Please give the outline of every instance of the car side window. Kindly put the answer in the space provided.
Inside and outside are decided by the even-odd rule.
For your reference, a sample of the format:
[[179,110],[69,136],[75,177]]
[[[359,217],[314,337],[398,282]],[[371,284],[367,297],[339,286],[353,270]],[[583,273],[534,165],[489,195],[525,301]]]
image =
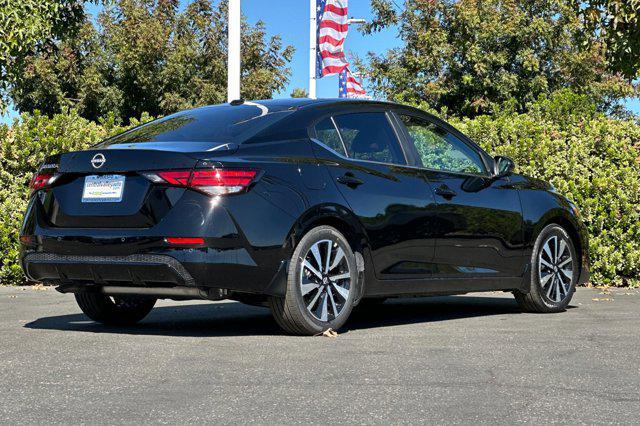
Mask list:
[[416,117],[407,115],[399,115],[418,153],[423,166],[430,169],[461,173],[486,174],[486,169],[479,153],[452,134],[434,124]]
[[318,123],[315,127],[316,136],[318,140],[328,147],[332,149],[338,153],[342,155],[346,155],[340,136],[337,129],[334,124],[331,118],[326,118]]
[[384,112],[372,112],[370,113],[357,113],[335,116],[334,119],[339,130],[349,157],[356,159],[396,164],[407,164],[395,133]]

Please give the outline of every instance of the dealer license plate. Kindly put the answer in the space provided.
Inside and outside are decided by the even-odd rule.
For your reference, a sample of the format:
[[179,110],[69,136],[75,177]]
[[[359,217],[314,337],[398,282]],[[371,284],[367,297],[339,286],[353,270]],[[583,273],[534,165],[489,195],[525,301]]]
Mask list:
[[119,175],[104,175],[102,176],[93,175],[85,177],[84,187],[82,197],[82,203],[122,202],[122,199],[125,181],[125,176]]

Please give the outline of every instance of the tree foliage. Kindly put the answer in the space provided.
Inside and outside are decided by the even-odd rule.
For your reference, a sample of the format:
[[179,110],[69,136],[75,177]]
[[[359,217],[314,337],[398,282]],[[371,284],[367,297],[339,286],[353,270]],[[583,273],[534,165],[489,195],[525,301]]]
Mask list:
[[388,26],[396,26],[403,45],[384,54],[370,53],[367,73],[377,95],[398,101],[428,105],[437,110],[445,109],[455,114],[473,116],[492,112],[506,104],[514,111],[524,111],[527,104],[537,99],[539,95],[565,88],[590,95],[601,110],[614,111],[620,100],[633,93],[633,86],[621,76],[609,72],[605,52],[605,45],[587,31],[573,2],[568,0],[430,0],[406,1],[401,9],[393,0],[373,0],[374,19],[363,28],[366,34]]
[[293,98],[305,98],[309,97],[308,91],[306,89],[302,88],[294,88],[290,96]]
[[[84,14],[82,1],[74,0],[0,0],[0,90],[6,89],[8,81],[14,77],[16,72],[15,66],[26,55],[35,51],[76,28],[76,24],[82,20]],[[4,99],[0,99],[0,110],[3,110]]]
[[[607,55],[611,68],[622,73],[629,79],[640,77],[640,0],[589,0],[582,11],[588,25],[606,41],[608,46]],[[582,7],[586,3],[578,1],[578,7]]]
[[[116,0],[101,12],[96,23],[86,20],[78,35],[28,57],[23,63],[21,77],[12,84],[10,94],[19,111],[39,111],[51,115],[67,107],[76,108],[83,117],[94,120],[110,112],[124,120],[147,112],[154,116],[163,115],[194,106],[223,102],[226,98],[227,16],[226,1],[215,4],[208,0],[195,0],[182,10],[178,0]],[[293,55],[293,47],[283,46],[279,36],[267,37],[265,25],[259,21],[254,27],[243,21],[242,38],[242,97],[255,99],[270,98],[274,92],[282,89],[287,83],[290,71],[287,65]]]

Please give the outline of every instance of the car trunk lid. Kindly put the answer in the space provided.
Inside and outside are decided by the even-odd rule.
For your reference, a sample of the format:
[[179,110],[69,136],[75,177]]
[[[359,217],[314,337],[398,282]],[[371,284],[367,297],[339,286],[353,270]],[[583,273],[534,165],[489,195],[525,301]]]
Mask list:
[[[148,228],[154,226],[169,212],[187,190],[152,181],[145,176],[145,172],[163,170],[193,170],[198,162],[197,158],[186,153],[166,150],[114,149],[105,149],[67,153],[48,158],[45,162],[48,172],[56,175],[53,185],[37,193],[41,200],[45,218],[52,227],[79,228]],[[230,154],[231,148],[208,152],[207,157],[213,158]]]

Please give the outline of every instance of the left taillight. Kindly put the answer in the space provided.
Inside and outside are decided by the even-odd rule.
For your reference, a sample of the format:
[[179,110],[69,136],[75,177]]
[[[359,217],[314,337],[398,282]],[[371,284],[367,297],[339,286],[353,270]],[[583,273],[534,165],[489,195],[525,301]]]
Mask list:
[[29,186],[31,194],[37,191],[50,185],[53,182],[55,174],[47,173],[37,172],[39,173],[34,174]]
[[172,186],[185,187],[213,196],[239,193],[248,190],[249,186],[256,180],[258,172],[252,169],[198,169],[190,171],[161,171],[143,174],[154,183],[164,183]]

